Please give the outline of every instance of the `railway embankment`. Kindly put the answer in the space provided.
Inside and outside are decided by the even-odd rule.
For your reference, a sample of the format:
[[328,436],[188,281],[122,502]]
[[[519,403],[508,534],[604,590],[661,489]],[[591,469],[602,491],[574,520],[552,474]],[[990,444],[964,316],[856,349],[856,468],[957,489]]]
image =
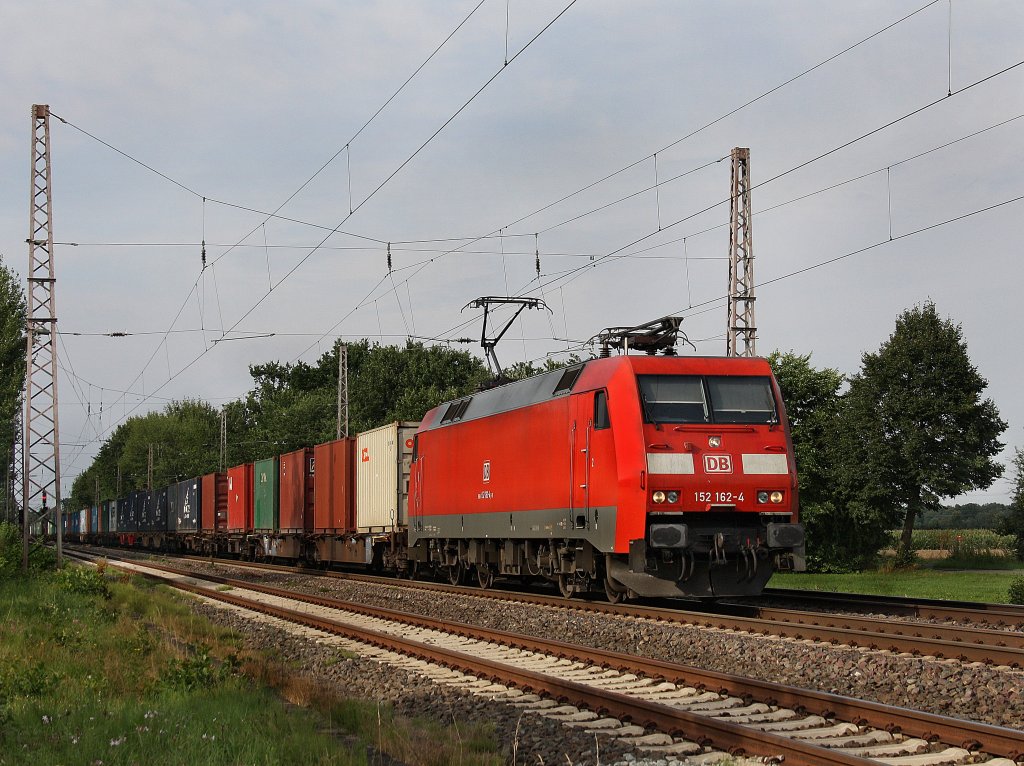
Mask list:
[[[0,590],[0,766],[53,764],[204,763],[401,764],[461,762],[472,766],[504,763],[491,728],[449,715],[406,717],[370,684],[350,684],[351,696],[335,685],[314,682],[276,634],[209,620],[191,597],[175,594],[142,578],[72,566],[54,574],[41,567],[26,577],[5,565]],[[336,652],[321,659],[317,668],[337,667],[355,675],[357,660]]]

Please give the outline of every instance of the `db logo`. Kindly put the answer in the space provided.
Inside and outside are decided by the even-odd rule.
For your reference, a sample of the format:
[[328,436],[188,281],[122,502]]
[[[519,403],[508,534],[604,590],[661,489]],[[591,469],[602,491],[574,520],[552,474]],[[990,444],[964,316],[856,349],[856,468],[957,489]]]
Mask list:
[[361,462],[370,462],[370,458],[368,448],[364,447],[361,452]]
[[730,455],[719,455],[705,454],[703,459],[704,461],[704,468],[706,473],[732,473],[733,469]]

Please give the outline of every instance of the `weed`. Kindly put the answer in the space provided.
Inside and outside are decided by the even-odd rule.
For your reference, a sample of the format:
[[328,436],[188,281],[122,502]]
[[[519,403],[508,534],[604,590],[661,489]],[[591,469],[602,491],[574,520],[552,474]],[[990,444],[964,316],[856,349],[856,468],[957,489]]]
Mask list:
[[206,646],[199,646],[196,651],[183,659],[171,659],[161,674],[161,682],[169,688],[189,691],[210,688],[219,685],[233,673],[238,667],[237,657],[230,663],[219,663],[210,656],[210,648]]
[[56,578],[58,585],[64,590],[72,593],[88,595],[98,595],[108,600],[111,596],[110,587],[103,575],[95,569],[78,566],[66,566],[57,573]]
[[0,679],[0,698],[7,699],[15,697],[38,697],[43,695],[53,688],[58,680],[56,675],[49,672],[43,662],[36,662],[28,665],[22,664],[6,669]]

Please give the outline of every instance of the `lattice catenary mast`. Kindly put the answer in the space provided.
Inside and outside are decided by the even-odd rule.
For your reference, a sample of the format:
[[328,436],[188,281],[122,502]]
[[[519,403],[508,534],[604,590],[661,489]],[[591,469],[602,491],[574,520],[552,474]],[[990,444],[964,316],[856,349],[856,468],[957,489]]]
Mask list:
[[57,381],[56,314],[54,295],[55,278],[53,250],[49,105],[32,105],[32,122],[29,254],[26,330],[27,342],[27,370],[25,386],[24,445],[24,469],[22,474],[23,550],[23,568],[27,569],[29,540],[34,507],[39,508],[46,529],[47,499],[51,502],[55,517],[58,567],[62,558],[62,532]]
[[338,343],[338,352],[339,365],[338,374],[337,418],[336,427],[336,440],[349,436],[349,395],[348,372],[348,346],[344,343]]
[[754,258],[752,246],[752,226],[749,167],[749,148],[734,148],[732,152],[729,273],[727,342],[727,356],[755,356],[756,328],[754,305]]

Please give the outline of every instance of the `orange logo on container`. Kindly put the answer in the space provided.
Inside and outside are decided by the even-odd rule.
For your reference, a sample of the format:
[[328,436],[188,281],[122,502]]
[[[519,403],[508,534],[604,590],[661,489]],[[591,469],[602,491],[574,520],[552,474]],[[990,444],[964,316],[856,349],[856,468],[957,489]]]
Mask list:
[[410,438],[405,441],[405,445],[407,449],[412,449],[414,445],[414,441]]
[[370,458],[368,448],[364,446],[361,453],[361,462],[370,462]]

